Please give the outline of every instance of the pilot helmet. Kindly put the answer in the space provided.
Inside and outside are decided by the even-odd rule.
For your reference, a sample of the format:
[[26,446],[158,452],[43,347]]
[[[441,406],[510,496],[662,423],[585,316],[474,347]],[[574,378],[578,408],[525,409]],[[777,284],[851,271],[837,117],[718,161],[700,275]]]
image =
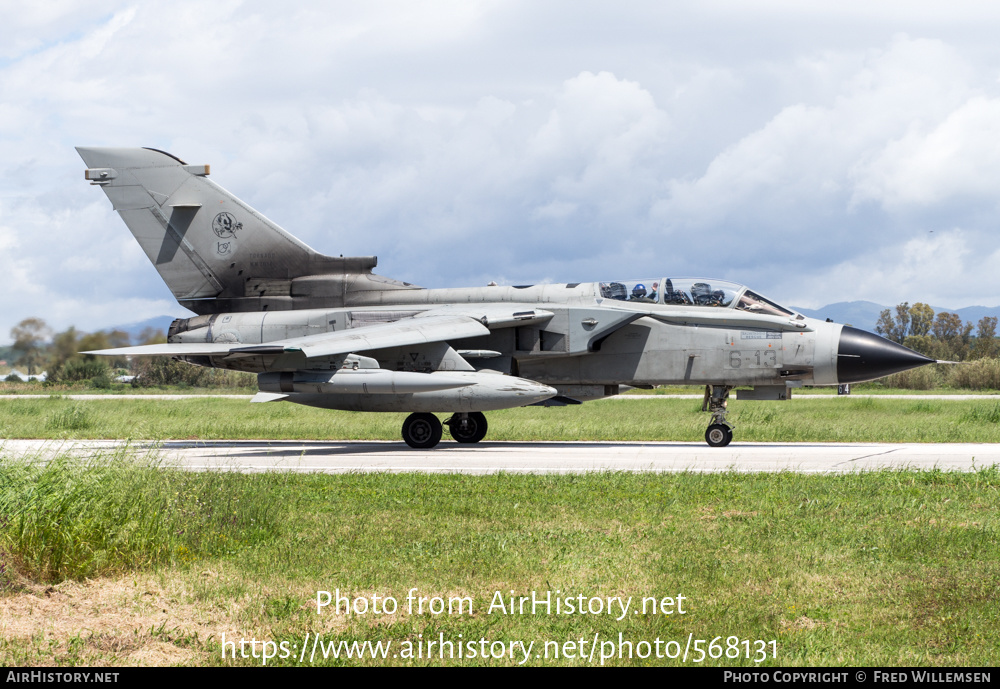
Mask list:
[[645,297],[647,293],[647,291],[643,283],[638,283],[633,287],[632,292],[632,299],[637,299]]

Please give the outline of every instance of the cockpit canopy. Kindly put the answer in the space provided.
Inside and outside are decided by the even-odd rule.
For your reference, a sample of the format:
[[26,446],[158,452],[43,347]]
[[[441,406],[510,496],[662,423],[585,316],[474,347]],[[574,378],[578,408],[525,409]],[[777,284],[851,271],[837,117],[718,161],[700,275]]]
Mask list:
[[664,278],[660,279],[628,280],[599,283],[600,294],[604,298],[634,303],[657,304],[696,307],[733,308],[756,313],[781,316],[794,316],[793,312],[738,284],[722,280],[697,278]]

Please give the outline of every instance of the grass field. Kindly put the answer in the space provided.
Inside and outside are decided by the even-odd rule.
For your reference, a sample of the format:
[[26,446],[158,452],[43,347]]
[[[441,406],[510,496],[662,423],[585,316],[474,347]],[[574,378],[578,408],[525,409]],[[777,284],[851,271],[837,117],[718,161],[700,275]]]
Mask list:
[[[0,456],[0,665],[261,664],[262,643],[251,648],[250,640],[273,642],[269,664],[299,664],[301,648],[319,649],[303,663],[354,665],[598,665],[630,665],[696,664],[725,665],[995,665],[1000,659],[1000,472],[876,472],[829,476],[780,474],[396,475],[327,475],[184,473],[124,453],[83,462],[61,459],[46,464]],[[397,438],[403,415],[332,412],[279,403],[256,405],[237,399],[75,401],[55,397],[0,401],[0,437],[97,438]],[[782,402],[731,402],[738,439],[1000,442],[1000,400],[918,400],[820,397]],[[567,408],[532,408],[490,413],[490,439],[701,440],[707,420],[696,400],[608,400]],[[532,593],[588,601],[673,599],[672,615],[629,607],[627,614],[505,614],[490,603]],[[317,591],[339,591],[351,600],[395,599],[394,613],[336,614],[330,605],[317,614]],[[406,596],[415,588],[415,597],[466,602],[473,612],[409,614]],[[444,658],[430,642],[469,642],[500,657]],[[388,657],[373,659],[365,642],[388,644]],[[367,653],[364,658],[343,658],[348,648]],[[526,658],[519,642],[535,644]]]
[[[43,399],[0,400],[0,438],[252,439],[374,439],[397,440],[405,414],[336,412],[309,408],[283,402],[251,405],[246,399],[125,400],[75,401],[56,396]],[[730,401],[731,418],[738,440],[760,442],[1000,442],[1000,400],[909,400],[818,396],[784,402]],[[709,415],[700,411],[700,399],[612,399],[575,406],[550,408],[532,407],[488,413],[490,440],[571,440],[702,441]]]
[[[497,658],[443,658],[426,641],[473,642],[494,651],[521,641],[535,644],[526,665],[598,665],[603,653],[625,653],[602,661],[608,665],[697,664],[655,655],[679,652],[690,639],[704,639],[705,665],[776,665],[994,665],[1000,657],[999,473],[881,472],[831,476],[719,474],[595,474],[578,476],[326,475],[183,473],[118,455],[82,465],[64,460],[44,465],[6,460],[0,464],[1,557],[0,661],[2,665],[179,663],[260,665],[261,658],[223,657],[223,638],[274,642],[270,664],[298,664],[300,648],[322,639],[313,664],[517,665],[523,651]],[[506,614],[490,603],[534,592],[588,600],[633,597],[627,614]],[[352,601],[394,598],[398,607],[393,614],[335,614],[332,603],[317,614],[317,591],[338,591]],[[322,658],[340,643],[390,642],[386,659]],[[469,601],[463,612],[430,614],[432,598]],[[643,598],[672,599],[670,610],[635,612]],[[409,613],[406,596],[427,597],[424,614]],[[619,640],[632,642],[629,658]]]

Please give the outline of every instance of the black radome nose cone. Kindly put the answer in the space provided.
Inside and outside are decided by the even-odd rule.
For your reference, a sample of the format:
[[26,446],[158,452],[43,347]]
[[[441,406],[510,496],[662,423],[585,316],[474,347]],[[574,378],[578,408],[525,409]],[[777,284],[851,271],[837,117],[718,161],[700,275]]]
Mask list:
[[935,360],[874,334],[845,325],[840,338],[838,354],[837,375],[839,383],[854,383],[872,380],[894,373],[907,370],[931,363]]

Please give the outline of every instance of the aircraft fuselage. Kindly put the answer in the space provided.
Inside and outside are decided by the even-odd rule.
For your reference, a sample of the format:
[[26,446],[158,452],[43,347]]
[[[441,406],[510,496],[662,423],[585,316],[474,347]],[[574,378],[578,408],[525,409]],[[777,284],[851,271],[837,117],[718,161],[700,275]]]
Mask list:
[[[597,283],[511,287],[425,289],[355,295],[357,303],[348,307],[283,311],[223,313],[184,319],[172,328],[170,343],[219,342],[258,344],[349,329],[416,316],[426,310],[454,304],[468,314],[471,304],[502,304],[523,318],[517,324],[491,328],[489,335],[450,343],[455,350],[492,353],[487,359],[467,356],[477,367],[511,372],[513,367],[519,375],[574,393],[583,400],[617,393],[604,386],[669,385],[792,386],[837,384],[837,354],[841,325],[802,317],[755,314],[733,309],[610,300],[600,296]],[[301,355],[288,353],[277,356],[224,361],[222,356],[198,363],[257,372],[298,370],[308,366]],[[429,366],[416,346],[366,352],[385,369],[423,371]],[[546,311],[545,318],[528,315]],[[489,325],[489,311],[484,309],[484,319]],[[568,390],[572,385],[589,388]]]

